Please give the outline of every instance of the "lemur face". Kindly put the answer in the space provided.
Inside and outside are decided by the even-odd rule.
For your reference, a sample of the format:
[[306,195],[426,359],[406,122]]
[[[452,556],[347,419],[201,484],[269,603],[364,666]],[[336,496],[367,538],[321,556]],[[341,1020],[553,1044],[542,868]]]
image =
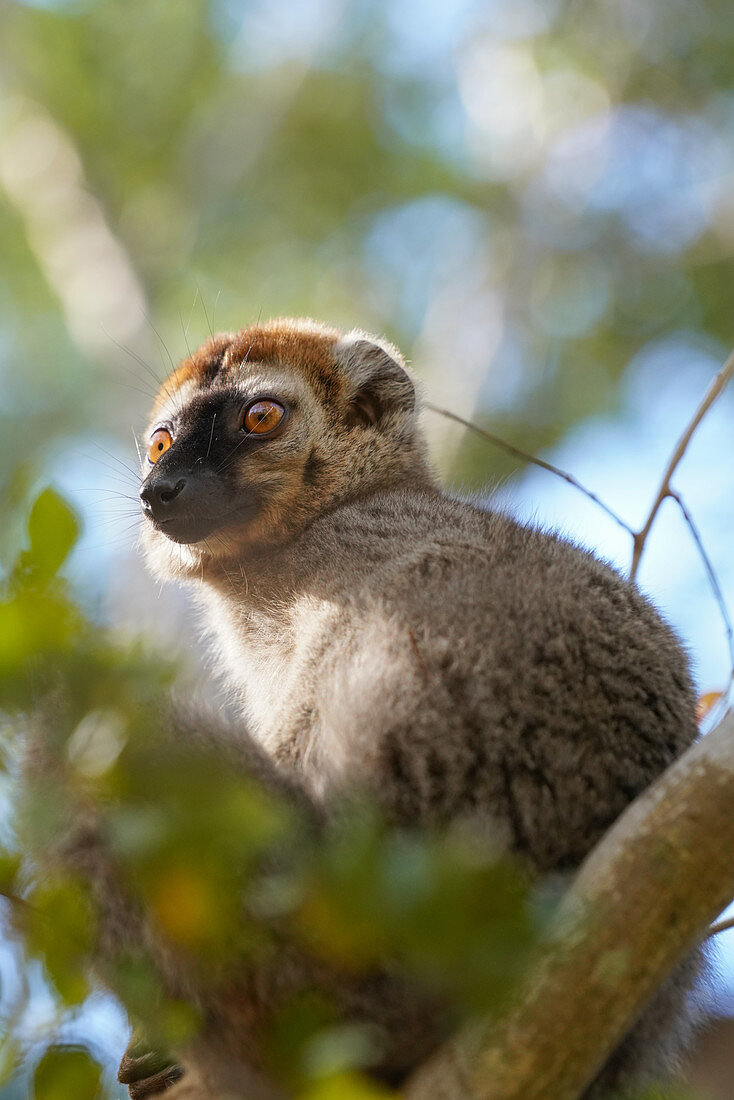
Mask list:
[[259,364],[235,381],[220,380],[205,386],[198,380],[189,380],[165,397],[151,423],[140,494],[143,513],[154,530],[181,546],[198,544],[233,528],[251,527],[278,500],[290,495],[297,472],[305,464],[309,440],[319,413],[307,387],[285,372]]
[[339,498],[385,484],[388,470],[422,463],[422,453],[414,432],[414,390],[394,351],[359,334],[346,335],[312,322],[277,321],[210,339],[166,380],[156,399],[146,441],[140,498],[144,517],[143,542],[150,566],[160,576],[202,575],[205,567],[237,561],[293,536]]

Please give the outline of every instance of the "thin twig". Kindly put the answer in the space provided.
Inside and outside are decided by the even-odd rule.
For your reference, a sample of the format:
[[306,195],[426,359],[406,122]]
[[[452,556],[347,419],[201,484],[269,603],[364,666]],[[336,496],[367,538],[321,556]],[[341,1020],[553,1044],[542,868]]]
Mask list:
[[713,565],[703,544],[701,534],[692,516],[680,494],[670,486],[667,495],[678,505],[698,550],[700,556],[723,621],[728,645],[730,670],[728,683],[721,700],[717,705],[726,708],[734,679],[734,631],[722,589]]
[[428,409],[463,426],[519,459],[533,464],[552,473],[576,488],[598,506],[633,538],[633,552],[630,579],[635,580],[646,541],[663,501],[669,497],[677,503],[696,545],[724,623],[728,647],[730,668],[729,680],[723,696],[723,709],[725,709],[734,684],[734,630],[718,577],[703,544],[701,535],[687,507],[678,492],[671,487],[671,479],[701,421],[734,375],[734,352],[732,352],[712,382],[683,434],[678,441],[665,470],[657,496],[643,527],[637,532],[594,493],[567,472],[516,447],[459,415],[430,403],[425,404]]
[[4,900],[12,905],[25,908],[32,908],[24,898],[5,890],[0,890],[0,899]]
[[427,402],[424,406],[431,411],[456,422],[486,439],[504,451],[521,460],[535,465],[557,476],[578,490],[599,507],[632,537],[636,537],[634,529],[596,494],[581,483],[574,476],[546,461],[526,452],[453,412]]
[[734,917],[724,919],[711,924],[708,933],[709,938],[734,928]]
[[692,437],[705,415],[723,391],[734,374],[734,353],[733,351],[709,387],[693,417],[677,443],[665,470],[657,495],[643,527],[633,535],[633,554],[629,578],[635,580],[648,535],[661,505],[666,498],[671,495],[670,485],[672,477],[686,450]]

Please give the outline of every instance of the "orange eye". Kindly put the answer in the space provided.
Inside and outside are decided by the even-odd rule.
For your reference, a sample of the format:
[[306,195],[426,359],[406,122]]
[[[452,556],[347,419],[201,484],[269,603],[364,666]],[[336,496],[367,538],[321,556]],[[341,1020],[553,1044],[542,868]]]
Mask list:
[[259,434],[265,434],[274,430],[281,422],[286,411],[279,403],[269,400],[261,400],[254,403],[246,410],[243,425],[248,432]]
[[149,442],[148,451],[148,459],[151,464],[155,464],[162,455],[166,451],[171,447],[173,440],[170,432],[164,428],[158,428],[152,435]]

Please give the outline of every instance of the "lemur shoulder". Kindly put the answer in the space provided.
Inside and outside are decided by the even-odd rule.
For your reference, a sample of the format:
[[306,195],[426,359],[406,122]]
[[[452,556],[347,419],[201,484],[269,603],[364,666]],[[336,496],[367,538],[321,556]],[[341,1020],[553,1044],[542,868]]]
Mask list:
[[[314,801],[327,808],[355,786],[370,791],[394,820],[403,823],[445,822],[467,816],[487,826],[541,871],[575,867],[622,810],[696,737],[694,696],[685,656],[675,636],[638,589],[593,555],[557,536],[453,498],[440,489],[428,465],[413,383],[396,348],[359,332],[345,334],[312,321],[276,320],[209,339],[168,378],[157,397],[147,435],[141,494],[145,556],[154,576],[187,583],[202,606],[227,684],[240,700],[243,728],[281,773],[297,778]],[[667,986],[587,1095],[601,1096],[629,1081],[643,1081],[667,1068],[687,989],[682,979]]]

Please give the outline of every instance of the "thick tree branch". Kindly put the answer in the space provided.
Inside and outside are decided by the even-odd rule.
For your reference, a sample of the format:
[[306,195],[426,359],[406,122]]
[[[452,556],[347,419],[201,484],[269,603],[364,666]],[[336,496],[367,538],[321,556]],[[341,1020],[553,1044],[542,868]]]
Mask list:
[[477,1028],[453,1041],[415,1075],[405,1095],[414,1100],[576,1100],[652,994],[695,943],[705,937],[709,924],[734,895],[734,714],[730,711],[717,728],[696,744],[624,813],[583,865],[565,901],[549,949],[511,1009],[491,1027]]

